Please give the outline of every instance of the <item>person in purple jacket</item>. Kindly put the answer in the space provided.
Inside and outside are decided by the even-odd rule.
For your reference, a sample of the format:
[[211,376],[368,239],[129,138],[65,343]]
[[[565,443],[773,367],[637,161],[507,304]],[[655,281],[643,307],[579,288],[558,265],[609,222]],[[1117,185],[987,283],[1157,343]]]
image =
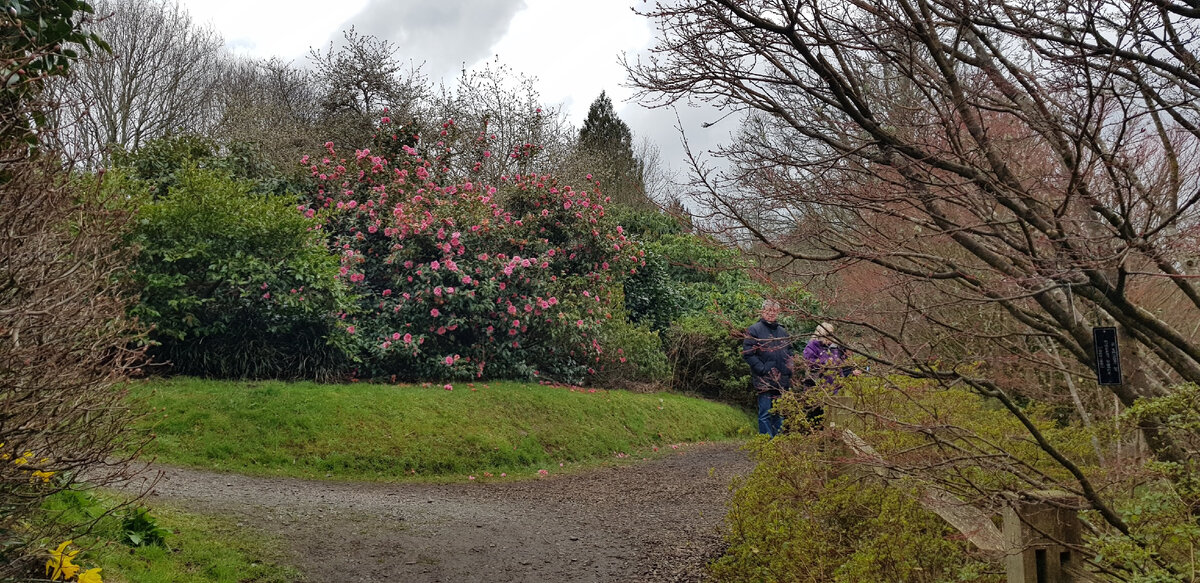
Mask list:
[[[803,355],[808,371],[803,383],[806,389],[822,386],[831,388],[834,395],[839,391],[834,382],[839,378],[859,373],[849,362],[845,348],[839,345],[833,335],[834,327],[832,323],[826,322],[818,325],[811,339],[804,348]],[[811,426],[819,429],[823,424],[824,410],[819,404],[814,403],[806,407],[806,415]],[[810,402],[814,401],[810,396]]]

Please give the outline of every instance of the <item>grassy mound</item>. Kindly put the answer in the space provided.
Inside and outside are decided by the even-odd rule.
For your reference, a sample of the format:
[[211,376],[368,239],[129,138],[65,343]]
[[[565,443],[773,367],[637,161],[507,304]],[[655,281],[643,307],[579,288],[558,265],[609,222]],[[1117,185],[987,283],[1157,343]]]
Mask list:
[[162,462],[254,474],[363,480],[385,480],[403,478],[460,478],[465,475],[527,476],[541,469],[581,467],[678,442],[719,440],[751,435],[752,421],[747,413],[725,405],[672,394],[646,394],[504,382],[457,384],[448,392],[443,386],[327,385],[308,383],[211,381],[185,378],[144,382],[133,389],[134,402],[148,413],[141,425],[158,436],[145,451]]

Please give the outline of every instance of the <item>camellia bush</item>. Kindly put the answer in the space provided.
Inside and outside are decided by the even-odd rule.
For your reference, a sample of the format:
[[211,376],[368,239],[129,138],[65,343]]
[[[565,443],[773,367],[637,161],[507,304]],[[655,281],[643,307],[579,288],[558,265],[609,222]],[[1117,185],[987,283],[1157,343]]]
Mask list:
[[[360,298],[358,309],[339,315],[360,356],[360,376],[406,380],[427,379],[538,378],[556,382],[580,382],[615,369],[637,367],[620,343],[641,344],[654,333],[627,323],[621,282],[644,265],[644,254],[605,213],[603,197],[561,185],[549,177],[535,174],[504,176],[496,186],[449,178],[449,170],[407,146],[395,161],[363,149],[341,158],[330,143],[324,156],[303,159],[317,184],[311,201],[299,209],[318,223],[341,258],[340,277]],[[647,370],[665,371],[665,360]]]

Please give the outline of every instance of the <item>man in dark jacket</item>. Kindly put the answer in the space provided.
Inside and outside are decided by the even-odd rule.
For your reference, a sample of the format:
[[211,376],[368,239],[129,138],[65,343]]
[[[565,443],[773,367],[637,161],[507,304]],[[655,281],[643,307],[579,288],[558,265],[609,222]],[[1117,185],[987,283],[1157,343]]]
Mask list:
[[777,414],[771,412],[775,400],[791,387],[794,355],[790,335],[776,320],[781,309],[778,302],[768,299],[763,302],[761,319],[746,330],[742,355],[751,368],[751,383],[757,395],[759,433],[774,437],[781,430],[782,418]]

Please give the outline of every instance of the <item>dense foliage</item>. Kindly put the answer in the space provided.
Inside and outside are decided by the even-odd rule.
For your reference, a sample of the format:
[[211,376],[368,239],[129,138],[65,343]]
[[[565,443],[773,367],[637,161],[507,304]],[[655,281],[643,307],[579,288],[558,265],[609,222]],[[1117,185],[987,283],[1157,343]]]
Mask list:
[[[132,313],[151,326],[152,354],[159,363],[170,363],[172,371],[203,376],[297,378],[328,377],[340,370],[346,358],[338,344],[340,336],[329,315],[349,305],[347,290],[337,278],[338,260],[328,252],[320,235],[312,230],[316,222],[298,213],[292,198],[251,193],[252,184],[217,172],[190,168],[173,177],[175,184],[162,196],[143,205],[130,240],[140,253],[129,275],[142,294]],[[131,193],[147,186],[144,182],[114,177],[111,186]]]

